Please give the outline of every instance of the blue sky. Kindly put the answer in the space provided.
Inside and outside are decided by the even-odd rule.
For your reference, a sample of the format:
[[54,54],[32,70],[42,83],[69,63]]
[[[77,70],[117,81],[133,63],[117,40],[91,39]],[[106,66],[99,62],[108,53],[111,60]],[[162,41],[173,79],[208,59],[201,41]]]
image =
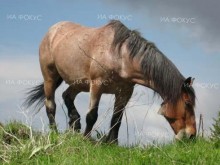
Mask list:
[[[13,48],[17,51],[29,51],[33,54],[37,53],[39,43],[50,26],[59,21],[66,20],[77,22],[84,25],[97,27],[106,23],[110,20],[97,18],[101,15],[108,17],[112,15],[117,16],[130,16],[131,20],[120,20],[123,22],[129,27],[133,29],[137,29],[142,33],[145,38],[155,42],[160,49],[181,69],[185,76],[193,76],[198,77],[201,81],[208,77],[208,81],[219,81],[219,77],[209,77],[215,75],[219,65],[220,58],[219,53],[214,52],[208,53],[204,51],[202,47],[200,47],[197,40],[188,38],[192,34],[187,30],[187,26],[195,26],[193,25],[182,25],[185,29],[180,29],[177,24],[160,23],[160,17],[153,17],[149,14],[143,15],[141,11],[137,12],[129,8],[124,5],[120,6],[108,5],[99,1],[93,1],[93,3],[89,3],[85,0],[72,2],[70,1],[52,1],[46,0],[45,2],[39,1],[1,1],[1,8],[0,12],[1,26],[0,40],[1,46],[9,46]],[[39,21],[35,21],[20,19],[17,17],[26,15],[40,17]],[[9,16],[15,16],[17,19],[9,18]],[[197,19],[195,22],[199,24],[201,20]],[[197,74],[201,70],[204,74]]]
[[[215,117],[220,106],[219,100],[220,96],[220,78],[219,74],[220,66],[220,47],[215,46],[218,42],[218,34],[215,33],[215,29],[208,26],[210,24],[216,25],[216,20],[209,19],[209,14],[204,15],[204,12],[200,11],[204,6],[198,6],[193,11],[193,4],[175,3],[168,5],[162,1],[148,2],[138,0],[136,4],[131,1],[112,1],[108,0],[104,1],[94,0],[95,1],[77,0],[72,1],[68,0],[61,1],[55,0],[45,0],[33,1],[17,0],[13,1],[9,0],[0,1],[0,88],[5,92],[0,98],[0,120],[6,121],[23,115],[16,115],[12,110],[20,104],[23,97],[22,91],[28,87],[33,87],[29,84],[25,85],[18,84],[17,80],[42,80],[38,62],[38,49],[40,42],[50,26],[57,22],[66,20],[76,22],[86,26],[92,26],[97,27],[106,24],[112,18],[117,18],[130,28],[139,30],[144,38],[154,42],[158,47],[179,69],[185,77],[191,76],[196,78],[196,89],[198,101],[197,113],[204,113],[207,117],[207,127],[210,126],[211,118]],[[78,105],[86,108],[83,101],[88,96],[82,95]],[[183,20],[194,18],[194,23],[187,23]],[[8,79],[16,81],[15,85],[6,83]],[[167,18],[167,22],[161,21],[161,18]],[[57,120],[63,121],[62,114]],[[179,22],[172,21],[173,18],[179,19]],[[185,6],[187,6],[187,12],[183,11]],[[213,11],[213,19],[217,13]],[[143,90],[143,88],[138,88],[137,91]],[[163,124],[164,119],[159,118]],[[154,123],[149,124],[154,128]],[[211,108],[211,112],[206,110]],[[147,108],[143,106],[141,109]],[[42,114],[45,118],[46,114]],[[212,12],[209,8],[207,9]]]

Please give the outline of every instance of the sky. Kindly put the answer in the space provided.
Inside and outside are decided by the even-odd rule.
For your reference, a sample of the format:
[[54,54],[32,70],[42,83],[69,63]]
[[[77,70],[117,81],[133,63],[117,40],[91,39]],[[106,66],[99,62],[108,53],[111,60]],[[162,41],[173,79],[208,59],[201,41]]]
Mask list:
[[[86,26],[97,27],[102,26],[107,23],[112,19],[117,19],[124,23],[128,28],[138,30],[144,38],[155,43],[160,50],[173,62],[185,77],[195,77],[194,87],[197,95],[197,103],[195,110],[198,124],[200,114],[203,114],[205,131],[207,135],[215,117],[220,109],[220,78],[219,74],[220,66],[220,27],[219,12],[220,1],[216,0],[196,0],[192,1],[156,0],[152,1],[140,0],[133,1],[131,0],[96,0],[92,1],[80,0],[65,0],[61,1],[55,0],[41,0],[37,1],[13,0],[2,0],[0,3],[0,111],[0,122],[6,123],[12,120],[20,120],[29,124],[38,129],[48,130],[48,122],[44,107],[38,114],[34,115],[29,114],[31,109],[25,110],[20,106],[25,97],[25,91],[43,81],[39,65],[38,54],[38,50],[40,42],[50,26],[60,21],[72,21]],[[134,94],[127,107],[126,113],[128,126],[126,123],[126,118],[124,115],[119,134],[119,142],[122,144],[140,142],[144,144],[157,140],[161,142],[172,140],[174,135],[169,125],[164,118],[156,113],[162,100],[152,97],[152,91],[146,88],[136,85]],[[114,101],[114,96],[104,95],[101,101],[99,111],[100,116],[96,126],[99,131],[107,132],[112,112],[112,108]],[[67,127],[66,109],[61,98],[62,92],[66,89],[66,85],[62,84],[56,92],[57,111],[56,120],[60,129],[64,131]],[[82,93],[76,99],[76,105],[82,118],[81,122],[84,130],[85,126],[85,117],[88,107],[88,93]]]

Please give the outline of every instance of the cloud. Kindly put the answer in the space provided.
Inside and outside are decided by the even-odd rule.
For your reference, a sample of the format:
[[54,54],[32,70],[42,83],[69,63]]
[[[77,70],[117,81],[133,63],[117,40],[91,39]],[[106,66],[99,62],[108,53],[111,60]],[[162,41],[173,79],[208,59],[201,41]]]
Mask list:
[[[130,10],[140,14],[148,20],[151,19],[152,23],[155,27],[167,27],[167,30],[171,26],[178,28],[180,33],[184,29],[188,31],[188,35],[187,38],[190,44],[192,39],[201,45],[201,47],[209,53],[220,53],[220,32],[219,34],[220,24],[219,18],[220,12],[219,8],[220,4],[220,1],[216,0],[212,0],[208,1],[204,0],[196,0],[192,1],[188,0],[181,1],[169,0],[164,1],[162,0],[156,0],[152,1],[140,0],[132,1],[134,0],[123,0],[119,1],[113,0],[108,0],[104,1],[111,5],[115,7],[117,6],[121,8],[124,7],[129,8]],[[161,17],[169,18],[169,24],[161,21]],[[188,23],[186,22],[188,18]],[[161,26],[161,22],[163,25]]]

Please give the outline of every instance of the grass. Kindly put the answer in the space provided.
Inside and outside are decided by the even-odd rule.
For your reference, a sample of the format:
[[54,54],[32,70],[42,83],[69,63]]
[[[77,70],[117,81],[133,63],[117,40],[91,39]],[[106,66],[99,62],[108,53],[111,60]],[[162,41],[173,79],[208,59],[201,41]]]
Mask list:
[[57,134],[53,132],[46,134],[32,131],[29,127],[17,122],[13,122],[6,125],[0,129],[0,164],[10,164],[14,165],[33,164],[60,164],[65,165],[73,164],[82,165],[86,164],[93,165],[103,165],[107,164],[111,165],[125,165],[161,164],[209,164],[220,164],[220,148],[215,143],[199,137],[196,141],[186,142],[173,142],[169,144],[159,145],[154,144],[146,146],[142,148],[134,146],[132,147],[122,147],[112,144],[95,143],[86,139],[79,134],[68,132],[60,134]]

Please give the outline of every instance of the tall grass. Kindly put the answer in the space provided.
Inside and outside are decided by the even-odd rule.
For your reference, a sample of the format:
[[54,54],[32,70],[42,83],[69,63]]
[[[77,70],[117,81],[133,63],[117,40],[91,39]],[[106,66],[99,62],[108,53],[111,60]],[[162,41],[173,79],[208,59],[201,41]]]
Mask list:
[[59,134],[53,132],[47,133],[35,132],[30,127],[17,122],[13,122],[1,127],[0,132],[0,164],[63,164],[61,165],[70,164],[93,164],[97,165],[110,164],[173,164],[219,164],[220,160],[220,149],[209,140],[202,138],[198,138],[197,140],[189,142],[172,142],[168,144],[153,144],[145,146],[142,148],[136,146],[128,147],[122,147],[112,144],[99,143],[86,139],[79,134],[70,131]]

